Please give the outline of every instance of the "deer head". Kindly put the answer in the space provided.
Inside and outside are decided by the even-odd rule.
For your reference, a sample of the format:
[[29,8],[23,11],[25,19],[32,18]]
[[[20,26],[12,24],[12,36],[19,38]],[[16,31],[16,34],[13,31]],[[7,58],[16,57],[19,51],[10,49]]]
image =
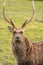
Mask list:
[[22,40],[23,38],[23,33],[27,24],[32,21],[34,14],[34,0],[32,0],[32,8],[33,12],[32,10],[32,15],[29,20],[27,19],[23,24],[21,27],[22,28],[17,28],[11,19],[8,19],[5,14],[5,8],[6,2],[4,3],[3,10],[3,16],[6,21],[13,26],[8,26],[8,30],[13,33],[13,35],[15,39],[15,40],[19,41],[17,40]]

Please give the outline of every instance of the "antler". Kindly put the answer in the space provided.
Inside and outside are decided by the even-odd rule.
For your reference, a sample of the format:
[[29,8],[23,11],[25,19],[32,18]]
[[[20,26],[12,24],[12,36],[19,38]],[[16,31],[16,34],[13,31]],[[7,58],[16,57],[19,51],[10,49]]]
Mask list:
[[36,19],[36,21],[41,22],[43,22],[43,20]]
[[32,0],[32,11],[33,9],[32,15],[29,20],[27,19],[22,26],[23,29],[26,25],[27,24],[32,21],[34,14],[35,7],[34,6],[34,0]]
[[5,14],[5,8],[6,2],[5,0],[3,7],[3,16],[5,20],[15,28],[14,24],[12,20],[7,18]]

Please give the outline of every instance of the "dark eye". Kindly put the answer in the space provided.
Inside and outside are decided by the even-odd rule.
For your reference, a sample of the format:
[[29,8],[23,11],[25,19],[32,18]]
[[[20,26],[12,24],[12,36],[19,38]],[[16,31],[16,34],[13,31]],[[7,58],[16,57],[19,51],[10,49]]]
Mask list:
[[20,34],[24,33],[22,32],[21,30]]
[[16,31],[12,32],[15,34],[16,34]]

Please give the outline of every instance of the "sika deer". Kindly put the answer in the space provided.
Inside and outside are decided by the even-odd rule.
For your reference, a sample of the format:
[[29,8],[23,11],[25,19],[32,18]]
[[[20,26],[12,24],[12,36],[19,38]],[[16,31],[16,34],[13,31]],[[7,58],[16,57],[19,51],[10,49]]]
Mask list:
[[29,40],[25,37],[23,33],[26,25],[27,24],[32,21],[34,14],[34,1],[32,0],[32,8],[33,10],[32,15],[30,19],[31,20],[26,20],[22,26],[20,27],[22,28],[18,28],[16,27],[11,19],[10,20],[6,17],[5,12],[5,5],[4,3],[3,10],[3,16],[6,21],[10,24],[13,26],[11,27],[12,26],[8,26],[9,31],[13,33],[12,44],[12,50],[15,57],[17,61],[18,65],[43,65],[43,41],[39,42],[36,43],[31,41],[32,40]]

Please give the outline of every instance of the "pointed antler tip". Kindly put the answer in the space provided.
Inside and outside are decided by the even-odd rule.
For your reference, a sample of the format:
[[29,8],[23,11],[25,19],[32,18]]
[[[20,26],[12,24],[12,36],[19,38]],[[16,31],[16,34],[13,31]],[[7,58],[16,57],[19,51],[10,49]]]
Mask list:
[[3,5],[4,7],[6,4],[6,0]]
[[35,9],[34,0],[32,0],[33,6],[35,11]]

